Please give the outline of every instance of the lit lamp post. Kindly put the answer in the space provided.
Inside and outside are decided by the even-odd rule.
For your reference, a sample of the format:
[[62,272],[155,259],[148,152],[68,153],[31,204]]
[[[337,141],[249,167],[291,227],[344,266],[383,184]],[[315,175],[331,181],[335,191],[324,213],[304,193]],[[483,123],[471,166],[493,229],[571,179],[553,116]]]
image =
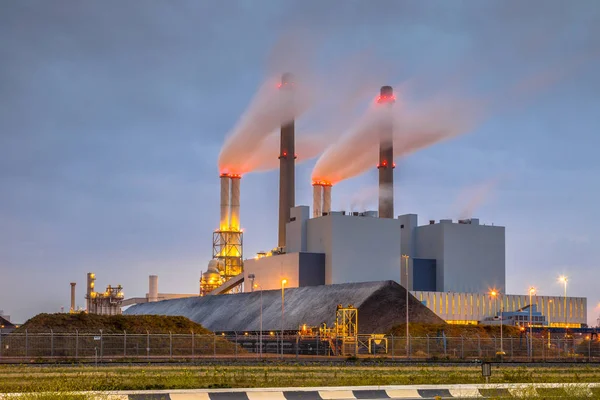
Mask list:
[[533,351],[532,330],[532,297],[535,293],[535,289],[534,287],[530,287],[529,292],[530,301],[529,306],[529,334],[530,352],[530,356],[532,359],[533,355]]
[[410,356],[409,332],[409,288],[408,290],[409,284],[409,256],[402,254],[402,258],[405,262],[405,273],[406,281],[405,285],[406,297],[406,350],[407,358],[411,357]]
[[567,288],[568,278],[565,276],[560,276],[559,281],[564,283],[564,311],[565,331],[565,337],[566,335],[568,324],[567,303]]
[[548,313],[547,311],[548,317],[548,349],[552,348],[551,347],[551,334],[550,330],[551,326],[551,315],[552,311],[551,304],[553,303],[553,299],[549,299],[547,305],[548,303],[547,309],[548,307]]
[[[505,354],[503,350],[503,298],[500,298],[501,303],[500,310],[500,336],[501,334],[500,343],[500,352],[496,353],[501,356]],[[501,293],[497,292],[496,290],[492,290],[491,295],[494,299],[495,304],[496,302],[496,297],[500,297]]]
[[287,282],[288,281],[284,278],[281,282],[282,300],[282,307],[281,336],[281,355],[282,359],[284,354],[283,349],[283,344],[284,324],[284,286]]

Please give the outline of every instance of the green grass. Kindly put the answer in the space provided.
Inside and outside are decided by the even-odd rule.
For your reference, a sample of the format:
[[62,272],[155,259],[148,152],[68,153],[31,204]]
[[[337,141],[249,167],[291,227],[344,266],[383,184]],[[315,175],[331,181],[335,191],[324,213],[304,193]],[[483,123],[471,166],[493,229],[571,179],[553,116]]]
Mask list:
[[[411,366],[363,365],[356,363],[337,365],[328,364],[296,365],[269,363],[264,365],[242,365],[234,366],[212,365],[184,366],[103,366],[96,368],[92,366],[63,367],[59,366],[0,366],[0,393],[11,392],[64,392],[127,390],[195,389],[208,388],[241,388],[317,386],[403,385],[408,384],[459,384],[482,383],[480,366]],[[553,366],[529,368],[525,367],[494,367],[490,383],[583,383],[600,382],[600,368],[593,366]]]

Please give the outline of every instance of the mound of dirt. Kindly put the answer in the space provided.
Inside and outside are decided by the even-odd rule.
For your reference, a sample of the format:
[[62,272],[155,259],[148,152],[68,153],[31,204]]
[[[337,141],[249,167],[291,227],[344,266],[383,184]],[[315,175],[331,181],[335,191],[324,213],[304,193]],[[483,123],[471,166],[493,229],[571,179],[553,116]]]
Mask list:
[[82,313],[71,314],[39,314],[29,320],[14,332],[23,334],[26,330],[30,333],[47,333],[51,330],[55,333],[64,333],[77,331],[81,333],[97,333],[100,329],[105,333],[121,333],[125,331],[129,334],[169,334],[190,334],[193,330],[194,334],[208,334],[212,333],[201,325],[181,316],[143,315],[103,315]]

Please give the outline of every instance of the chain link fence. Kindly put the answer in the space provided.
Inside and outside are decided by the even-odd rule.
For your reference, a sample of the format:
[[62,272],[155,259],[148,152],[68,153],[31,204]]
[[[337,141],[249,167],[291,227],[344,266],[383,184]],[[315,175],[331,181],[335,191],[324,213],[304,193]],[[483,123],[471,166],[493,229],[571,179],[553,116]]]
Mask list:
[[106,362],[123,361],[160,361],[202,359],[239,359],[284,357],[288,358],[373,357],[397,360],[432,361],[486,360],[521,361],[585,361],[589,362],[600,361],[600,341],[596,338],[561,338],[551,339],[536,337],[529,340],[528,336],[497,338],[429,336],[408,338],[388,335],[361,335],[355,340],[351,339],[343,340],[316,336],[284,335],[283,340],[279,334],[257,335],[144,334],[120,334],[38,333],[0,333],[0,362],[32,362],[49,360]]

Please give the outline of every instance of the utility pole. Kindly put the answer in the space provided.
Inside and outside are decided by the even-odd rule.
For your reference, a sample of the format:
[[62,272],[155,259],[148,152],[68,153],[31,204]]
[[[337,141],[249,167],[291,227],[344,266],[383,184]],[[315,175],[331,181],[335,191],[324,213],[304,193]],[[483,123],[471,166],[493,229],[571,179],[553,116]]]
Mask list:
[[402,257],[405,261],[405,276],[406,280],[405,282],[406,300],[405,298],[406,304],[406,350],[407,360],[410,356],[409,321],[409,262],[408,264],[410,256],[406,255],[402,255]]

